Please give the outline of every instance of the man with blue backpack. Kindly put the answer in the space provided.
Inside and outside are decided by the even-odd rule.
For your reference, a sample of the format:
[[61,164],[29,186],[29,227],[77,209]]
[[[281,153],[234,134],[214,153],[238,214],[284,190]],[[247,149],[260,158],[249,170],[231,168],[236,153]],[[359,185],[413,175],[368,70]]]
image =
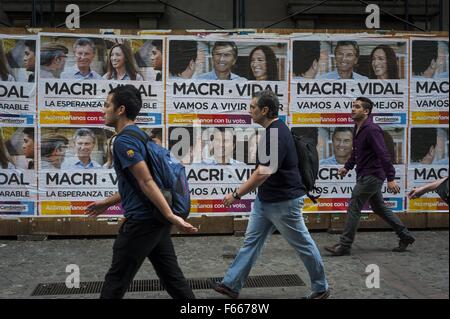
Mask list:
[[125,219],[113,246],[112,265],[106,275],[100,298],[122,298],[146,257],[150,260],[163,286],[173,299],[191,299],[195,297],[179,266],[170,235],[172,225],[187,233],[194,233],[199,230],[184,220],[189,212],[189,192],[182,166],[169,158],[168,151],[150,141],[148,137],[134,122],[142,106],[142,100],[139,91],[132,85],[117,86],[109,92],[104,108],[105,125],[115,128],[118,134],[113,143],[113,157],[114,167],[117,174],[119,191],[110,197],[90,204],[87,208],[88,216],[97,216],[105,212],[110,206],[121,203],[124,210]]

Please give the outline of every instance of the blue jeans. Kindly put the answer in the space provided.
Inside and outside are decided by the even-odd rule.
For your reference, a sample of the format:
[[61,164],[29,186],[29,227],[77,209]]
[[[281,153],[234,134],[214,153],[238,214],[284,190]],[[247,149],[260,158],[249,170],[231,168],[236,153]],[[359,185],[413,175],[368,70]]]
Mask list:
[[253,265],[259,256],[266,240],[277,229],[287,241],[296,251],[303,262],[309,274],[311,281],[312,292],[321,292],[328,289],[328,285],[320,253],[307,228],[304,223],[301,210],[304,204],[303,196],[295,199],[286,201],[273,203],[263,202],[256,198],[246,231],[244,243],[234,261],[227,271],[222,283],[233,291],[238,292],[242,289]]

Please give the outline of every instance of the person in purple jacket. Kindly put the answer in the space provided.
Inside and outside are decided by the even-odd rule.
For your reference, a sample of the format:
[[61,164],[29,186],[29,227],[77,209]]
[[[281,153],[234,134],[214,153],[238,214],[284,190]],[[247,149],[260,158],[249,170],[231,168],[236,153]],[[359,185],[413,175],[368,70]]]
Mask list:
[[342,178],[352,169],[356,166],[357,181],[352,193],[352,195],[347,212],[347,218],[344,230],[339,243],[332,246],[323,247],[334,256],[350,255],[351,251],[351,246],[354,240],[361,215],[361,211],[365,203],[369,201],[372,210],[384,220],[393,228],[400,239],[399,246],[392,250],[396,252],[402,252],[416,240],[397,216],[385,205],[382,194],[381,189],[385,179],[387,179],[387,185],[389,190],[394,194],[398,193],[400,189],[395,180],[395,169],[385,143],[381,127],[373,122],[371,114],[373,107],[373,103],[370,99],[363,97],[359,97],[353,103],[351,116],[356,124],[353,133],[353,150],[350,158],[343,167],[338,172]]

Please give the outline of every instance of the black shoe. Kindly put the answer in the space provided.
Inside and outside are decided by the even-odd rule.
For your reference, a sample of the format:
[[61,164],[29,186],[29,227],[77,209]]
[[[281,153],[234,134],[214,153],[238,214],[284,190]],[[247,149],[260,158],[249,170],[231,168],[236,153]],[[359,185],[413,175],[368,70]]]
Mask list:
[[328,289],[328,290],[320,292],[314,292],[309,295],[302,298],[303,299],[327,299],[330,295],[330,289]]
[[239,297],[239,293],[233,291],[222,283],[213,283],[213,290],[214,290],[219,293],[233,299],[237,299]]
[[408,246],[413,244],[415,241],[416,240],[412,237],[407,237],[399,240],[399,246],[392,249],[394,250],[391,251],[396,252],[404,252],[406,251]]
[[340,244],[336,244],[333,246],[325,246],[324,249],[329,252],[334,256],[339,256],[350,255],[351,253],[351,249],[349,248],[344,247]]

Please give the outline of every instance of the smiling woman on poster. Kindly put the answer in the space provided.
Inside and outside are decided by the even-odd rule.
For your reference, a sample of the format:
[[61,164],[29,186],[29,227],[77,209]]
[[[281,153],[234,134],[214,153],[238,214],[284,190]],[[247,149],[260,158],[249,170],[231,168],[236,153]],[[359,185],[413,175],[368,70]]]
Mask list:
[[115,44],[111,49],[109,53],[108,60],[108,69],[107,73],[103,77],[104,79],[111,80],[132,80],[143,81],[143,77],[139,74],[137,66],[134,58],[130,48],[123,44]]
[[278,75],[277,62],[276,57],[273,51],[270,47],[263,45],[254,48],[251,52],[249,56],[249,80],[266,81],[279,81]]
[[382,80],[391,79],[399,79],[398,67],[397,63],[397,59],[396,55],[394,51],[390,46],[386,45],[380,45],[374,48],[370,56],[369,79],[378,79]]

